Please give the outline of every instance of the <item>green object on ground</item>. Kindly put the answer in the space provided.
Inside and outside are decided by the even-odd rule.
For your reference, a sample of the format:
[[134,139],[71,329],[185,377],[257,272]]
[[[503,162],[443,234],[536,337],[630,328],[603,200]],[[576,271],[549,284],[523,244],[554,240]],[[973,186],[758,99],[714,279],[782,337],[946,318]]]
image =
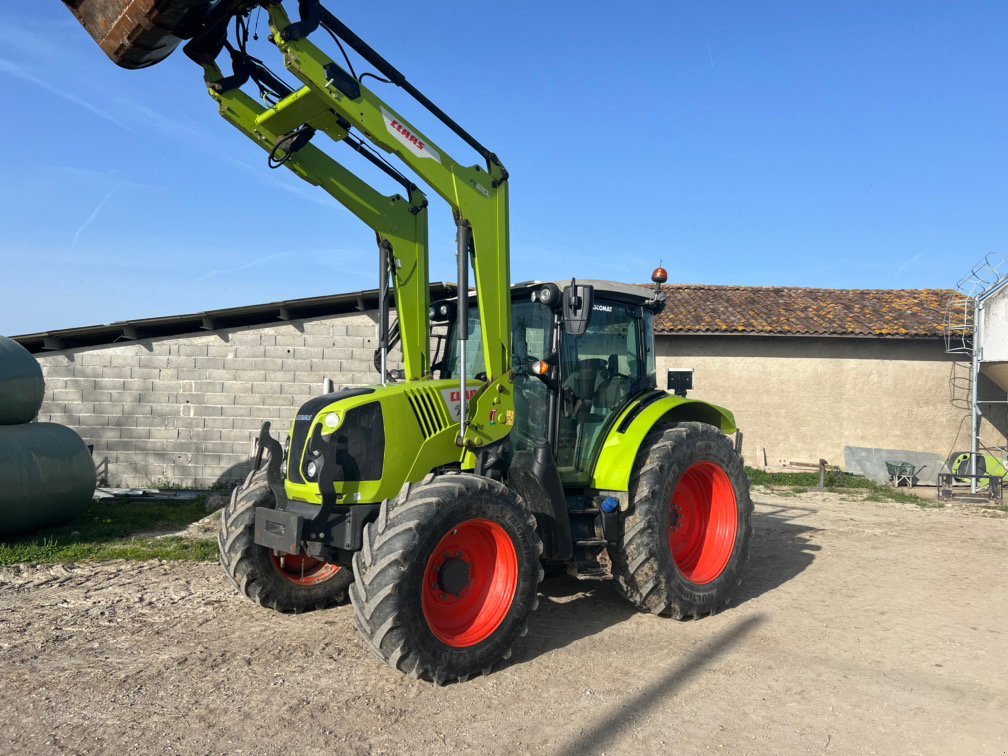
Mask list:
[[901,483],[905,483],[912,488],[913,486],[917,469],[915,465],[909,462],[894,462],[886,461],[885,464],[890,481],[893,485],[898,487]]
[[44,391],[44,380],[42,370],[34,356],[18,343],[6,337],[0,336],[0,425],[15,425],[29,423],[36,417],[43,401]]
[[96,474],[88,448],[75,432],[63,426],[44,423],[0,427],[0,539],[31,531],[40,527],[68,522],[83,512],[92,498],[96,484]]
[[[1004,478],[1008,473],[1004,460],[988,453],[978,453],[977,458],[976,475],[997,477]],[[948,458],[947,465],[951,473],[956,476],[956,482],[962,483],[969,482],[970,478],[965,476],[972,475],[971,464],[971,452],[955,452]],[[983,477],[977,480],[977,490],[986,490],[989,486],[989,477]]]

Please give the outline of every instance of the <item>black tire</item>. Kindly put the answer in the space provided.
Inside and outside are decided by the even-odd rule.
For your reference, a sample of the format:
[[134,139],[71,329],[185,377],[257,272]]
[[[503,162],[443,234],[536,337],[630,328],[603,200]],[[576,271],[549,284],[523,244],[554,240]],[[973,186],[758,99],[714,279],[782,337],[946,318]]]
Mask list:
[[[610,549],[617,588],[639,610],[683,620],[714,614],[729,603],[742,578],[749,551],[753,506],[743,462],[728,438],[712,425],[689,422],[655,429],[646,438],[639,451],[630,482],[630,506],[624,521],[619,546]],[[673,496],[715,499],[714,489],[705,486],[716,478],[718,503],[714,508],[721,514],[722,536],[714,541],[697,536],[680,552],[681,569],[673,552],[673,540],[688,521],[672,503]],[[688,470],[691,474],[685,485],[693,490],[681,495],[677,489]],[[729,511],[736,515],[734,537],[730,530]],[[690,527],[694,534],[708,532],[705,526]],[[729,501],[728,485],[735,499]],[[705,555],[706,544],[714,544]]]
[[[355,581],[350,591],[358,628],[374,652],[397,670],[441,684],[489,673],[495,664],[510,657],[515,640],[527,633],[527,616],[537,607],[537,592],[543,573],[539,562],[543,547],[535,530],[535,519],[515,492],[493,480],[468,474],[450,474],[405,486],[397,498],[383,503],[377,520],[365,527],[363,548],[353,558]],[[475,621],[462,627],[476,639],[468,646],[438,638],[436,619],[429,619],[427,606],[437,599],[426,593],[428,587],[443,600],[463,602],[476,589],[468,582],[469,568],[480,561],[466,552],[466,578],[457,595],[443,593],[445,560],[436,576],[431,571],[441,558],[438,547],[485,522],[512,546],[503,550],[513,562],[509,570],[516,575],[514,594],[496,602],[499,620],[489,623],[488,636],[479,636]],[[496,555],[492,575],[504,572]],[[452,611],[441,606],[439,612]]]
[[255,507],[275,507],[275,498],[266,481],[266,466],[258,470],[252,470],[242,485],[234,489],[230,502],[223,511],[218,541],[220,561],[231,581],[240,592],[260,605],[284,613],[300,613],[345,604],[348,599],[347,590],[353,578],[350,568],[338,568],[333,572],[333,565],[316,566],[318,582],[302,585],[295,581],[305,579],[303,574],[286,572],[270,550],[254,542]]

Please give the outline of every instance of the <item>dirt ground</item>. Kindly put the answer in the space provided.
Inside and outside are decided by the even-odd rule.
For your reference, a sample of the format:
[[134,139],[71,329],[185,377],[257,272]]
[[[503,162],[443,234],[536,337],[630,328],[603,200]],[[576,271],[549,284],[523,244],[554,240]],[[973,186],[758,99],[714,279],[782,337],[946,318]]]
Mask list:
[[683,624],[633,612],[608,584],[583,584],[565,577],[544,583],[541,605],[510,663],[490,676],[441,688],[401,676],[375,659],[357,638],[349,607],[292,618],[269,613],[238,597],[215,564],[154,563],[15,568],[0,571],[0,751],[27,753],[145,751],[192,753],[542,752],[559,754],[723,751],[746,753],[1005,753],[1008,738],[1008,520],[961,508],[936,510],[906,504],[857,501],[831,494],[781,496],[759,491],[751,565],[739,596],[729,609],[710,619]]

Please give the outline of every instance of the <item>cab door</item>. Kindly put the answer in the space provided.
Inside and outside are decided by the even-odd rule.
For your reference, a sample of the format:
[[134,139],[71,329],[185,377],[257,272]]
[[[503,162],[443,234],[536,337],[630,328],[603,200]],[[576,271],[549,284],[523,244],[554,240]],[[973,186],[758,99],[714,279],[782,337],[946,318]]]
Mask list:
[[582,484],[590,477],[590,467],[610,418],[639,390],[647,376],[643,316],[642,307],[606,299],[596,293],[591,320],[585,333],[578,336],[562,335],[560,354],[561,407],[557,449],[557,462],[565,483]]

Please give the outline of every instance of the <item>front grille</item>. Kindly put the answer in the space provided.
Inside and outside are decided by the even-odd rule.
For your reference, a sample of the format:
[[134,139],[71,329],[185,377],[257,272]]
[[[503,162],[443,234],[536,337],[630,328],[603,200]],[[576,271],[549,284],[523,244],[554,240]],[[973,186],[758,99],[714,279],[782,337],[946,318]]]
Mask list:
[[429,438],[442,431],[452,423],[438,393],[432,389],[426,388],[418,388],[416,389],[407,389],[405,393],[416,418],[419,427],[425,438]]
[[375,389],[368,387],[347,389],[313,398],[307,402],[299,409],[292,429],[289,448],[288,471],[288,479],[294,483],[301,484],[306,482],[300,467],[308,440],[308,433],[316,414],[327,406],[339,400],[373,393]]
[[382,407],[380,403],[376,401],[347,411],[343,424],[335,431],[329,442],[321,442],[321,451],[326,459],[321,477],[325,480],[334,482],[347,481],[374,481],[382,479],[385,448],[385,436]]

